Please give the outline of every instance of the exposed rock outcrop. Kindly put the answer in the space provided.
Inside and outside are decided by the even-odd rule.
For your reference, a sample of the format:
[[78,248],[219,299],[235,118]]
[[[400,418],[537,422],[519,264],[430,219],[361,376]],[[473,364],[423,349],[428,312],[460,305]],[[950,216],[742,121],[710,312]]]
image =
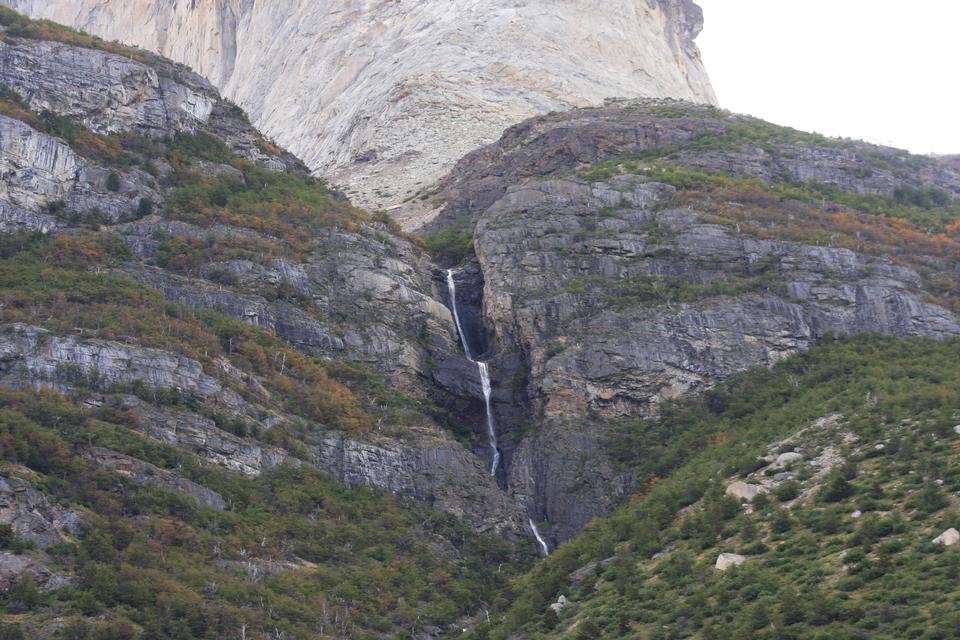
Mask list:
[[932,542],[934,544],[940,544],[946,546],[952,546],[960,543],[960,533],[954,528],[950,528],[935,538]]
[[203,366],[198,361],[163,350],[145,348],[109,341],[80,339],[74,336],[60,337],[40,328],[22,324],[0,326],[0,380],[6,383],[45,384],[59,389],[77,384],[104,389],[140,384],[152,389],[170,390],[196,397],[226,411],[238,411],[246,404],[237,393],[203,371]]
[[299,465],[301,461],[280,449],[266,445],[252,439],[239,437],[218,428],[213,420],[195,413],[156,406],[133,396],[122,396],[120,406],[131,412],[135,423],[143,433],[156,440],[192,451],[207,460],[233,471],[249,476],[255,476],[264,471],[280,464]]
[[112,133],[132,131],[154,136],[164,136],[176,131],[193,130],[210,119],[215,99],[168,78],[160,77],[152,67],[126,57],[94,49],[87,49],[52,41],[27,41],[14,43],[0,42],[0,83],[16,91],[37,111],[47,110],[76,119],[97,133]]
[[598,103],[609,96],[673,97],[713,103],[715,99],[693,40],[703,27],[702,11],[690,0],[594,0],[576,3],[477,1],[454,5],[444,0],[409,3],[362,3],[349,0],[185,3],[168,0],[138,0],[133,2],[6,0],[2,3],[29,14],[76,26],[98,35],[153,49],[199,71],[251,114],[258,126],[317,170],[354,190],[360,203],[372,206],[395,206],[431,184],[467,152],[496,139],[506,127],[532,115]]
[[718,571],[725,571],[731,568],[741,566],[746,562],[747,558],[741,555],[732,553],[721,553],[716,560],[715,567]]
[[442,511],[454,514],[468,522],[479,531],[490,532],[514,538],[523,530],[522,512],[490,476],[486,464],[458,443],[449,440],[440,433],[425,434],[394,443],[372,444],[357,442],[331,434],[324,437],[314,449],[314,462],[320,468],[331,473],[342,482],[380,487],[425,501]]
[[742,501],[750,502],[759,495],[769,492],[766,488],[761,485],[748,483],[740,481],[736,481],[727,486],[725,490],[725,494]]
[[839,141],[793,132],[798,136],[807,136],[802,143],[787,132],[772,133],[771,126],[758,120],[708,107],[667,101],[610,101],[601,108],[575,110],[531,119],[509,128],[498,142],[476,150],[461,159],[441,183],[434,201],[444,208],[438,218],[425,228],[429,231],[451,227],[493,205],[510,187],[530,178],[565,175],[595,163],[618,158],[658,158],[691,167],[772,181],[825,183],[849,192],[891,195],[900,187],[935,187],[960,197],[960,170],[957,165],[923,156],[913,156],[905,151],[853,141]]
[[220,494],[187,479],[173,472],[161,469],[153,465],[106,448],[94,447],[83,452],[84,457],[100,467],[131,479],[134,483],[158,487],[182,493],[188,496],[201,506],[221,510],[225,508],[226,503]]
[[[863,333],[941,336],[960,334],[960,326],[946,310],[922,301],[921,279],[907,268],[849,251],[744,236],[724,226],[705,222],[702,215],[688,209],[659,209],[669,202],[670,188],[625,176],[610,182],[589,184],[570,179],[535,182],[512,189],[481,217],[474,238],[486,281],[486,313],[503,348],[527,353],[532,373],[531,395],[545,416],[581,415],[588,411],[613,416],[652,410],[659,398],[673,397],[756,364],[771,364],[826,337]],[[657,295],[656,286],[666,287],[677,278],[696,288],[697,302]]]
[[15,535],[30,542],[37,548],[43,550],[60,543],[80,533],[79,515],[50,502],[46,496],[32,486],[28,481],[11,477],[0,477],[0,524],[10,525]]
[[30,556],[7,553],[0,553],[0,592],[5,592],[28,576],[32,577],[35,585],[40,591],[49,591],[69,587],[76,588],[80,582],[71,576],[57,573],[50,569],[50,563],[46,560]]
[[[40,133],[21,121],[0,115],[0,170],[4,178],[0,183],[0,198],[11,208],[36,211],[51,201],[67,198],[77,180],[84,162],[62,140]],[[7,220],[5,215],[1,224]]]

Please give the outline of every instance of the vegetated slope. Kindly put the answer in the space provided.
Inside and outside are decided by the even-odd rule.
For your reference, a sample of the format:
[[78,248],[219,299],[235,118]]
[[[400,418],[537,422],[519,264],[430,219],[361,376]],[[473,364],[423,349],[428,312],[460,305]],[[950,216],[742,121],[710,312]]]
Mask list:
[[[195,76],[161,61],[154,64],[148,54],[117,55],[112,46],[47,23],[33,23],[4,9],[8,27],[0,55],[0,84],[7,86],[1,125],[7,128],[5,196],[0,228],[11,231],[56,231],[57,253],[76,257],[75,267],[137,282],[196,312],[213,311],[261,329],[291,351],[254,355],[240,372],[218,366],[212,350],[172,336],[157,318],[147,330],[97,319],[93,327],[73,323],[69,309],[58,308],[53,316],[10,314],[10,318],[37,325],[42,316],[60,336],[72,331],[80,349],[88,339],[139,340],[141,345],[178,350],[219,380],[253,372],[263,392],[247,399],[256,409],[238,409],[235,402],[207,390],[208,401],[262,423],[274,403],[320,423],[310,453],[312,463],[347,483],[372,485],[417,498],[471,522],[477,529],[515,536],[523,527],[519,511],[486,473],[484,461],[472,452],[484,450],[482,397],[477,369],[462,356],[452,316],[442,301],[443,282],[425,251],[386,217],[369,217],[299,169],[299,163],[256,134],[238,112]],[[326,418],[308,388],[322,378],[314,357],[350,363],[339,368],[341,380],[369,390],[369,416],[351,425]],[[91,355],[70,363],[84,370],[104,369],[96,354],[116,346],[100,343]],[[150,378],[153,385],[191,389],[201,383],[180,384],[179,370]],[[120,361],[110,382],[131,383],[152,367],[128,372]],[[84,88],[102,86],[117,88],[114,97]],[[90,302],[81,298],[71,307],[89,315]],[[60,349],[49,356],[54,368],[65,353]],[[234,337],[225,348],[229,354],[240,348]],[[97,250],[98,243],[109,243],[114,254]]]
[[863,334],[957,336],[956,305],[960,176],[935,160],[856,142],[831,140],[705,107],[669,101],[626,101],[529,120],[509,130],[501,141],[465,157],[436,197],[447,204],[427,242],[445,262],[468,264],[483,277],[485,314],[501,372],[513,370],[529,413],[521,423],[501,418],[509,490],[555,542],[570,538],[592,518],[607,512],[643,480],[616,468],[604,442],[613,422],[624,416],[656,416],[662,401],[706,389],[717,381],[757,365],[770,366],[831,337]]
[[[484,608],[504,579],[536,549],[501,546],[529,534],[535,521],[553,549],[645,485],[647,470],[629,462],[647,422],[626,443],[616,438],[623,420],[654,419],[678,396],[702,390],[757,365],[772,365],[838,336],[870,334],[948,338],[960,332],[952,310],[956,278],[955,175],[947,165],[890,150],[822,139],[684,103],[641,102],[554,115],[517,126],[502,141],[465,159],[444,189],[448,210],[427,246],[454,274],[466,335],[491,374],[493,411],[503,459],[492,479],[478,366],[464,357],[448,305],[446,277],[420,243],[383,216],[369,216],[346,202],[255,131],[199,77],[152,56],[0,11],[0,160],[4,168],[0,204],[4,255],[0,269],[0,375],[12,424],[28,425],[9,439],[9,575],[30,574],[52,594],[10,604],[27,634],[57,634],[54,617],[80,618],[122,637],[127,620],[147,637],[437,635],[445,625]],[[96,514],[128,514],[133,533],[110,534],[110,548],[87,564],[84,531],[100,531]],[[154,591],[108,590],[99,570],[111,578],[122,569]],[[175,554],[159,532],[168,529],[197,532],[179,546],[182,565],[158,565]],[[136,536],[163,543],[147,555],[129,547]],[[300,591],[318,599],[301,608],[280,597]],[[22,538],[30,533],[49,553],[25,554]],[[204,618],[189,617],[174,592],[203,609]],[[341,513],[352,500],[371,507],[355,515]],[[397,516],[383,525],[368,520],[377,511]],[[398,495],[342,488],[366,485]],[[310,489],[293,507],[289,492]],[[200,515],[177,511],[185,499]],[[322,552],[308,542],[329,540]]]
[[448,310],[432,298],[432,263],[411,239],[353,207],[251,128],[241,113],[192,73],[139,51],[117,47],[52,24],[30,22],[6,10],[0,12],[0,163],[4,167],[0,202],[0,576],[3,638],[211,638],[430,637],[486,600],[526,555],[504,540],[520,531],[520,516],[469,450],[472,399],[435,386],[425,363],[437,366],[458,348]]
[[[892,638],[953,638],[960,623],[957,580],[960,563],[957,547],[932,542],[943,532],[960,524],[960,429],[954,428],[960,418],[960,340],[860,338],[826,344],[772,367],[736,376],[701,395],[665,404],[657,423],[623,420],[611,434],[621,465],[643,478],[643,488],[611,516],[596,521],[502,593],[491,624],[476,628],[470,638]],[[736,497],[760,492],[751,502]]]
[[538,0],[518,4],[501,0],[481,0],[455,4],[442,0],[407,3],[342,0],[251,2],[226,1],[180,2],[173,0],[5,0],[3,4],[38,18],[50,18],[99,35],[156,51],[197,70],[250,113],[258,126],[323,174],[341,184],[364,206],[391,207],[410,199],[445,173],[465,153],[495,140],[506,127],[535,114],[598,103],[609,96],[673,97],[712,103],[715,99],[694,40],[703,27],[703,12],[690,0],[586,0],[572,4]]

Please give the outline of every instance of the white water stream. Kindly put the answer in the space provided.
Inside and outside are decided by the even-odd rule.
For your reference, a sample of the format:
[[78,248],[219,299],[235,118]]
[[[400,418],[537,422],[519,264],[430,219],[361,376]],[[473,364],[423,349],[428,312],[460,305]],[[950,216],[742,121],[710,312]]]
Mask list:
[[548,545],[541,535],[536,525],[532,519],[529,519],[528,521],[536,540],[539,545],[544,556],[549,555],[550,551]]
[[492,390],[487,363],[476,361],[473,357],[465,334],[462,327],[456,300],[456,286],[453,270],[447,270],[447,277],[448,292],[450,299],[450,303],[456,326],[465,355],[469,360],[477,365],[480,377],[485,404],[486,423],[489,445],[492,451],[492,459],[490,475],[495,476],[501,458],[499,450],[495,424],[492,409],[491,398]]

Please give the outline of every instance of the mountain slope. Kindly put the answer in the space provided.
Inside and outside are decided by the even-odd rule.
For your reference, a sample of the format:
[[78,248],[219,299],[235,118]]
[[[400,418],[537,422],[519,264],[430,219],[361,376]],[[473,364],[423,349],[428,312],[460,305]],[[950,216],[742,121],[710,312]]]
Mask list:
[[960,558],[955,547],[934,543],[945,530],[958,527],[960,483],[957,378],[958,340],[862,338],[825,345],[773,367],[734,378],[699,397],[669,403],[658,423],[622,422],[614,436],[624,457],[619,463],[646,478],[643,489],[611,517],[593,522],[575,541],[563,547],[502,593],[492,624],[476,628],[470,638],[951,638],[957,632],[956,579]]
[[[500,634],[531,633],[580,560],[603,562],[617,549],[595,544],[589,522],[629,505],[609,522],[618,535],[643,528],[629,509],[655,484],[689,497],[656,508],[665,528],[706,490],[688,474],[702,469],[720,486],[756,471],[756,456],[786,453],[778,442],[811,425],[840,425],[799,454],[816,460],[850,430],[874,438],[862,420],[936,420],[939,438],[952,415],[952,351],[955,341],[960,178],[951,164],[865,144],[830,140],[684,101],[623,101],[539,117],[510,128],[499,142],[468,154],[425,202],[443,210],[425,239],[405,234],[391,218],[357,209],[248,124],[243,113],[192,72],[150,54],[2,10],[0,19],[0,398],[4,504],[0,517],[8,622],[32,637],[437,637],[475,628],[500,593],[507,602],[490,613]],[[603,622],[601,608],[621,608],[642,633],[648,612],[577,593],[581,606],[550,629],[579,634],[571,625]],[[557,555],[511,588],[506,582],[545,548]],[[890,509],[917,516],[912,500],[896,493]],[[922,514],[912,535],[927,535],[936,523]],[[777,413],[800,390],[796,411]],[[742,619],[720,625],[737,633]]]
[[[536,118],[509,129],[501,141],[466,156],[434,197],[444,209],[427,241],[444,260],[472,262],[483,279],[484,311],[498,375],[522,382],[507,402],[497,403],[510,491],[557,541],[568,539],[594,517],[608,512],[638,481],[614,468],[603,443],[613,421],[625,416],[655,416],[662,401],[708,388],[716,381],[758,365],[769,366],[831,337],[861,334],[954,336],[960,329],[951,309],[955,309],[959,176],[933,160],[859,143],[830,140],[704,107],[676,102],[636,101]],[[514,407],[525,406],[527,413],[518,419]]]
[[393,207],[440,178],[456,160],[479,145],[494,141],[506,127],[535,114],[593,104],[612,96],[672,97],[714,103],[715,99],[693,40],[702,27],[702,12],[691,0],[637,0],[515,3],[489,0],[461,2],[367,3],[338,0],[267,2],[214,0],[198,3],[152,0],[131,2],[6,0],[2,3],[35,17],[50,18],[96,34],[154,50],[197,70],[251,114],[258,127],[305,160],[313,170],[347,188],[362,206]]
[[[144,52],[125,49],[49,24],[32,23],[4,9],[0,64],[0,162],[4,167],[0,234],[0,493],[0,577],[6,638],[378,637],[404,632],[433,638],[458,616],[472,612],[516,566],[534,555],[508,543],[522,533],[522,516],[467,447],[479,389],[454,395],[435,384],[425,365],[452,360],[457,341],[448,309],[432,299],[431,262],[415,242],[353,207],[252,129],[241,112],[193,74]],[[363,322],[358,306],[380,310]]]

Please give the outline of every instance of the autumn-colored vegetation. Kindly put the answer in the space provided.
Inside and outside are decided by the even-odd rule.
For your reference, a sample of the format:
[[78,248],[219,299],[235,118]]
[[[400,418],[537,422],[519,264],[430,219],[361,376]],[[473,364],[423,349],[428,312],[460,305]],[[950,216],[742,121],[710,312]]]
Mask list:
[[[366,488],[350,489],[312,468],[277,467],[258,478],[247,478],[209,464],[186,451],[153,441],[136,432],[122,408],[108,403],[97,409],[84,408],[52,391],[0,389],[0,451],[4,474],[27,478],[55,501],[82,514],[84,533],[79,540],[56,547],[46,556],[57,571],[76,575],[76,584],[42,593],[28,574],[0,596],[0,638],[34,638],[19,625],[62,624],[56,640],[141,640],[262,637],[307,638],[348,637],[366,640],[395,636],[470,614],[475,603],[490,600],[517,565],[508,544],[473,532],[453,517],[431,512],[429,507]],[[183,494],[141,485],[124,476],[101,471],[79,454],[89,446],[106,447],[178,473],[222,494],[230,507],[220,512],[200,507]],[[23,553],[29,545],[8,532],[0,540],[3,550]]]
[[98,49],[147,63],[150,59],[141,51],[113,42],[108,42],[98,37],[46,20],[34,20],[20,14],[6,7],[0,7],[0,23],[4,28],[4,37],[10,37],[57,41],[86,48]]

